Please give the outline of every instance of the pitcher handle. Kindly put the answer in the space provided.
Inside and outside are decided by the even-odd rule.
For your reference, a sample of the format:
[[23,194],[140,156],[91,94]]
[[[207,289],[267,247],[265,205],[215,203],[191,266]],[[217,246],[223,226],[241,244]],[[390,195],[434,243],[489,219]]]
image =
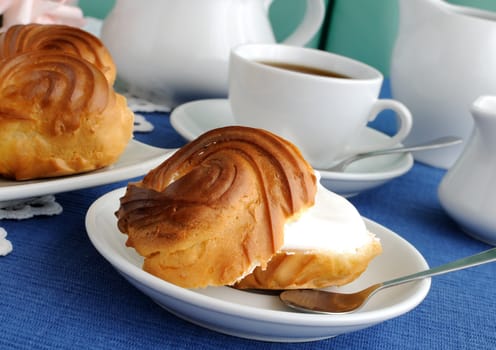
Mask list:
[[[326,7],[325,6],[324,0],[306,0],[306,9],[305,14],[301,22],[292,34],[291,34],[281,43],[296,46],[303,46],[307,44],[319,30],[322,24],[325,14]],[[264,5],[268,8],[272,4],[273,0],[266,0]]]

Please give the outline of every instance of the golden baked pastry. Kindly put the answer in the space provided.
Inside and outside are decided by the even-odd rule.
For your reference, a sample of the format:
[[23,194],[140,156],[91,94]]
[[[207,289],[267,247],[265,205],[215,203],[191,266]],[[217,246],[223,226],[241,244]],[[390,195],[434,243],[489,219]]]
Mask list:
[[133,114],[127,107],[125,98],[115,93],[113,88],[99,69],[89,62],[75,55],[63,53],[56,50],[36,50],[14,55],[0,60],[0,175],[19,180],[65,175],[89,171],[114,163],[124,150],[132,135],[133,123]]
[[231,285],[260,266],[262,270],[283,245],[285,224],[313,205],[316,189],[316,179],[312,169],[295,146],[275,135],[259,129],[233,126],[213,130],[204,134],[179,150],[162,164],[147,174],[142,181],[129,184],[116,214],[120,231],[128,235],[127,245],[135,248],[137,252],[145,258],[143,268],[152,274],[177,285],[189,288],[212,286]]
[[251,273],[238,282],[235,287],[241,289],[292,289],[319,288],[344,285],[352,281],[362,274],[367,268],[372,259],[382,252],[380,240],[368,230],[365,222],[356,208],[345,198],[330,191],[318,183],[314,205],[301,214],[298,220],[287,223],[284,228],[284,244],[271,260],[265,269],[258,267]]
[[9,28],[6,32],[0,33],[0,60],[26,52],[43,50],[58,51],[80,57],[95,65],[106,77],[110,84],[114,83],[116,76],[116,68],[112,58],[109,52],[100,39],[89,33],[81,29],[71,26],[61,25],[27,24],[25,25],[15,25]]
[[258,267],[250,274],[236,284],[235,288],[244,289],[312,289],[344,285],[351,282],[361,275],[367,268],[371,260],[382,252],[380,241],[372,238],[369,243],[359,248],[354,253],[344,253],[327,250],[292,251],[278,252],[271,260],[266,269]]

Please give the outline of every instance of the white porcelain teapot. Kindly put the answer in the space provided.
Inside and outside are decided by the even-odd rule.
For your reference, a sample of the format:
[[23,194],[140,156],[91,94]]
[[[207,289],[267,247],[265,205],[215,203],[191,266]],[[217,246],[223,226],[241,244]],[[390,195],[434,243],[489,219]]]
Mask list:
[[[471,103],[479,96],[486,94],[496,94],[496,13],[450,4],[442,0],[399,0],[400,12],[398,33],[392,55],[390,76],[392,96],[403,103],[412,111],[413,127],[404,144],[418,143],[443,136],[452,135],[461,137],[466,141],[470,135],[473,124],[469,111]],[[443,168],[450,168],[463,149],[463,145],[414,154],[416,159],[428,164]]]
[[460,156],[443,178],[438,190],[440,202],[449,215],[468,233],[476,238],[496,246],[496,96],[482,96],[473,103],[471,110],[474,122],[473,131],[465,148]]
[[[116,63],[119,77],[133,93],[156,102],[168,103],[171,107],[186,101],[201,98],[227,96],[227,78],[229,53],[232,47],[242,43],[253,42],[276,42],[267,13],[273,1],[265,0],[157,0],[138,1],[134,0],[117,0],[115,6],[104,21],[101,34],[103,41],[109,49]],[[292,34],[284,41],[286,44],[303,46],[319,31],[325,12],[324,0],[307,0],[306,11],[302,21]]]

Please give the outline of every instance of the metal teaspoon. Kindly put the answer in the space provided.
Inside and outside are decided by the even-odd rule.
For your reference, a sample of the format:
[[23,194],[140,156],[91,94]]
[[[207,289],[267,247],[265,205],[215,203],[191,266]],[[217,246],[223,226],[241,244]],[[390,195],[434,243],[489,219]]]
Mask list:
[[369,157],[389,154],[398,153],[402,153],[414,151],[419,151],[423,150],[434,149],[455,145],[462,142],[461,138],[453,136],[447,136],[428,141],[428,142],[416,145],[404,147],[399,147],[387,149],[373,151],[356,154],[345,159],[336,164],[329,168],[324,169],[322,170],[329,171],[338,172],[342,171],[352,163],[361,159]]
[[363,306],[369,299],[373,295],[379,291],[390,287],[417,280],[467,268],[491,262],[496,261],[496,247],[492,249],[433,268],[406,276],[375,284],[361,291],[349,294],[332,292],[320,290],[305,289],[295,290],[286,290],[279,295],[281,300],[290,307],[301,311],[328,314],[339,314],[352,312]]

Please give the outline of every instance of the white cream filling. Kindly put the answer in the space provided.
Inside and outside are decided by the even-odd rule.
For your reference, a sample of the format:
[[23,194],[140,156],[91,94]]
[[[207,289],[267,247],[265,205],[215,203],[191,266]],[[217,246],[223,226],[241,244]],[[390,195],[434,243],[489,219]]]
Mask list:
[[317,192],[314,206],[305,211],[298,219],[285,225],[284,245],[282,246],[281,251],[291,252],[292,251],[331,251],[337,253],[355,253],[357,249],[368,244],[373,240],[377,238],[367,231],[364,221],[355,207],[345,198],[330,191],[318,184]]

